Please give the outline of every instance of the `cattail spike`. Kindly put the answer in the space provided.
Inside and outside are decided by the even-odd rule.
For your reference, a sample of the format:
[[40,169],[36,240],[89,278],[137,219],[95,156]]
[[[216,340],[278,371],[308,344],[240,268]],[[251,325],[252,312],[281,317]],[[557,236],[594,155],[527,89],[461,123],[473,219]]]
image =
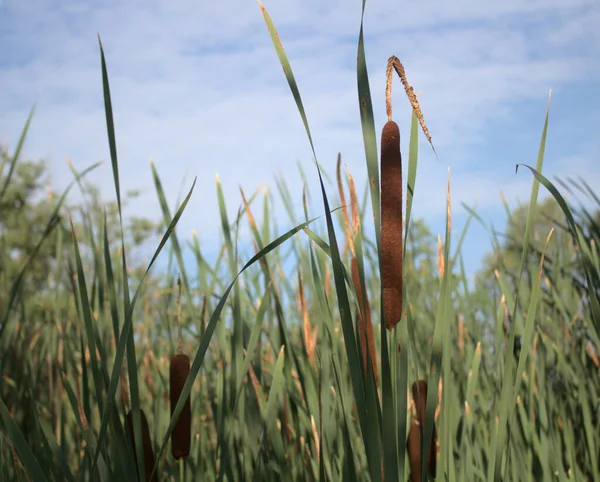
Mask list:
[[[190,394],[188,396],[178,418],[171,435],[171,443],[172,455],[176,460],[189,455],[191,442],[191,407]],[[172,417],[190,370],[190,361],[188,356],[184,354],[176,354],[171,358],[170,367],[170,401],[171,417]]]
[[374,341],[373,329],[368,298],[363,297],[358,268],[357,258],[353,257],[351,264],[352,277],[357,295],[359,306],[359,311],[357,314],[359,330],[359,336],[363,362],[363,372],[366,377],[367,369],[367,346],[373,369],[373,373],[376,385],[378,386],[378,377],[377,362]]
[[[410,470],[410,478],[411,482],[421,482],[421,435],[425,425],[425,419],[427,395],[427,382],[424,380],[420,380],[413,383],[412,388],[412,395],[416,411],[416,415],[411,422],[407,444],[407,450],[409,458]],[[430,476],[435,478],[437,465],[437,431],[434,422],[432,437],[426,462],[428,472]]]
[[[140,410],[141,422],[142,446],[143,450],[145,478],[146,482],[158,482],[158,476],[156,471],[152,477],[150,477],[155,464],[155,460],[152,445],[149,427],[147,419],[143,410]],[[135,452],[135,444],[133,420],[133,415],[131,409],[126,416],[126,423],[129,429],[130,439]],[[137,457],[134,457],[136,465],[136,470],[139,472]]]
[[400,131],[395,121],[387,121],[383,128],[381,139],[381,232],[383,301],[386,327],[389,331],[398,323],[402,316],[402,300],[403,280],[402,257],[403,244],[402,197],[402,162],[400,148]]

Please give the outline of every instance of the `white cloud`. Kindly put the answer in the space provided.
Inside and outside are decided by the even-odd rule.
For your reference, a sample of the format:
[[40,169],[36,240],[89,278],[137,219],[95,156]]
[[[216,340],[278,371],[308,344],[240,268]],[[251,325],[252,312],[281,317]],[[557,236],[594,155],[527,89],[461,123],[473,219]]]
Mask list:
[[[0,43],[12,46],[0,53],[0,108],[5,113],[0,122],[0,133],[14,145],[32,102],[39,100],[25,154],[49,157],[56,183],[63,186],[72,178],[64,159],[68,155],[80,170],[99,159],[109,160],[96,32],[101,35],[108,63],[123,189],[143,188],[148,193],[131,207],[136,214],[159,215],[148,160],[154,158],[171,206],[177,198],[184,173],[199,177],[194,196],[182,221],[182,236],[197,228],[201,239],[211,240],[210,231],[219,227],[214,175],[220,173],[231,216],[241,203],[238,184],[248,193],[267,182],[275,192],[274,174],[283,173],[300,208],[301,190],[295,161],[300,160],[311,184],[317,180],[306,135],[256,2],[243,1],[166,3],[154,1],[61,2],[41,0],[24,3],[6,0],[1,13]],[[477,203],[491,215],[502,211],[498,190],[527,199],[531,179],[524,173],[514,174],[517,152],[511,141],[528,150],[527,163],[534,164],[547,92],[551,87],[564,103],[592,96],[584,110],[566,113],[581,121],[598,117],[597,91],[590,87],[600,76],[599,8],[596,2],[583,0],[404,2],[368,0],[365,22],[366,49],[378,134],[384,121],[384,71],[388,56],[397,55],[404,63],[410,83],[423,92],[419,99],[441,160],[436,161],[422,137],[415,215],[434,216],[444,209],[447,166],[452,168],[454,205]],[[333,174],[338,150],[362,192],[365,168],[356,89],[356,54],[361,2],[286,1],[264,3],[275,23],[296,75],[321,163]],[[410,109],[397,78],[394,82],[394,116],[401,126],[403,153],[407,152]],[[113,197],[110,163],[106,162],[94,177],[107,197]],[[582,169],[594,169],[588,158],[594,151],[589,143],[571,146]],[[546,169],[553,174],[565,171],[565,164],[549,151]],[[312,187],[316,215],[322,211],[317,188]],[[550,133],[560,139],[560,130]]]

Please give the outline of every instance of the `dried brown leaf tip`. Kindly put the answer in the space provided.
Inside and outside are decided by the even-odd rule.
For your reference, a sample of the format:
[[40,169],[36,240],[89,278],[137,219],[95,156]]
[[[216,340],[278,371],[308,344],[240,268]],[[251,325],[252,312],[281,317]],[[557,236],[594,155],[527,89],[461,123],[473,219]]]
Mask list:
[[[425,425],[425,420],[427,389],[427,382],[424,380],[420,380],[412,384],[412,393],[413,399],[416,409],[416,415],[411,422],[407,444],[410,468],[410,482],[421,482],[421,435]],[[435,478],[437,461],[437,431],[434,423],[431,442],[426,462],[427,469],[431,477]]]
[[298,283],[299,281],[298,300],[299,308],[303,319],[304,339],[307,353],[309,361],[313,367],[316,367],[315,351],[318,332],[318,326],[316,325],[312,329],[303,288],[303,282],[300,270],[298,268]]
[[[141,420],[142,447],[143,449],[144,464],[145,478],[146,482],[158,482],[158,476],[156,471],[150,478],[155,462],[155,461],[147,418],[143,410],[140,410]],[[131,442],[135,452],[134,428],[133,423],[133,414],[130,409],[126,417],[126,423],[128,427]],[[139,473],[139,467],[137,457],[135,457],[136,467]]]
[[445,269],[444,255],[443,250],[443,245],[441,239],[441,238],[438,234],[438,255],[437,260],[438,270],[440,278],[443,278]]
[[398,58],[394,56],[391,56],[388,61],[386,72],[386,111],[389,121],[392,117],[391,88],[392,80],[392,70],[395,70],[403,85],[407,96],[415,113],[423,131],[435,154],[437,154],[433,145],[429,131],[427,127],[416,95],[413,88],[409,83],[407,79],[404,67]]
[[344,222],[344,226],[346,237],[346,241],[344,247],[344,251],[347,244],[353,257],[355,255],[354,242],[351,232],[350,225],[350,220],[348,211],[348,207],[346,203],[346,199],[344,190],[343,185],[341,173],[341,155],[342,154],[338,153],[336,172],[337,181],[341,204]]
[[351,204],[352,220],[352,234],[353,238],[356,238],[360,225],[360,215],[357,195],[354,180],[349,170],[347,174],[350,193]]
[[391,119],[383,127],[381,139],[381,237],[382,263],[382,279],[384,314],[387,329],[391,330],[399,321],[402,315],[402,296],[403,280],[402,257],[403,242],[402,199],[402,162],[400,150],[400,133],[398,125]]
[[[171,435],[171,449],[173,457],[178,460],[183,457],[187,457],[190,453],[191,437],[191,397],[189,393],[181,412],[180,413]],[[188,356],[184,354],[176,354],[171,358],[170,365],[170,407],[171,417],[173,417],[174,411],[183,390],[184,385],[190,371],[190,361]]]

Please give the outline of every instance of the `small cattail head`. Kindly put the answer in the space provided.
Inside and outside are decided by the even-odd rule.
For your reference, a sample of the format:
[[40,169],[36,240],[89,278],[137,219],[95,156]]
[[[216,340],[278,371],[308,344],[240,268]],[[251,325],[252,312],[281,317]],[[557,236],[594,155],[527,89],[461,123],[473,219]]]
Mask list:
[[[158,476],[156,471],[151,479],[150,476],[155,465],[155,461],[152,444],[148,422],[143,410],[140,410],[141,422],[142,446],[143,450],[145,478],[146,482],[158,482]],[[127,414],[126,419],[126,423],[128,427],[131,442],[135,453],[135,444],[133,418],[133,414],[131,410]],[[134,457],[136,464],[136,468],[139,472],[139,467],[137,457]]]
[[[171,448],[173,457],[177,460],[181,458],[189,455],[191,443],[191,407],[190,394],[188,396],[178,418],[171,435]],[[188,356],[184,354],[176,354],[171,358],[170,367],[170,409],[172,418],[176,406],[178,402],[186,380],[190,371],[190,361]]]
[[361,286],[357,260],[354,256],[351,262],[352,277],[360,308],[357,314],[359,331],[359,335],[363,364],[363,372],[366,377],[367,369],[367,346],[369,351],[375,382],[378,386],[378,377],[377,362],[374,341],[373,329],[368,298],[363,299],[363,295]]
[[[418,380],[412,384],[412,394],[416,409],[417,415],[412,419],[408,438],[407,445],[411,475],[411,482],[421,480],[421,436],[422,432],[425,428],[425,419],[427,392],[427,382],[424,380]],[[433,431],[429,450],[426,449],[427,459],[426,463],[429,474],[435,478],[437,462],[437,431],[434,423]]]

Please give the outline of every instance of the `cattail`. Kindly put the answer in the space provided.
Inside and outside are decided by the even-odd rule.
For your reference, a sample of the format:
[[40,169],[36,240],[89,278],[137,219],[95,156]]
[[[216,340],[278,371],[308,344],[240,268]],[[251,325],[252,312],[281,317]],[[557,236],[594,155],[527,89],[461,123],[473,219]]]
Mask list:
[[[173,457],[178,460],[189,455],[191,442],[191,409],[190,394],[188,394],[186,401],[173,429],[171,436],[171,447]],[[178,354],[171,357],[170,368],[170,408],[172,417],[190,370],[190,361],[187,355],[183,354]]]
[[402,163],[400,149],[400,133],[397,123],[390,120],[383,126],[381,141],[381,236],[383,304],[387,330],[391,330],[399,321],[402,315],[402,292],[403,284],[402,261],[403,238],[402,227]]
[[351,264],[352,276],[358,299],[360,310],[358,315],[360,344],[362,353],[363,363],[363,372],[366,377],[367,369],[367,345],[373,369],[373,373],[376,385],[378,385],[378,375],[376,355],[374,341],[373,329],[368,299],[363,299],[359,275],[357,260],[353,256]]
[[[150,478],[155,462],[149,428],[146,416],[143,410],[140,410],[141,422],[142,446],[143,450],[144,462],[145,478],[146,482],[158,482],[158,474],[155,472],[152,478]],[[132,411],[130,410],[126,417],[126,422],[128,426],[132,445],[133,445],[135,452],[135,445],[133,419]],[[136,469],[139,471],[137,456],[134,457],[136,464]]]
[[[422,379],[412,384],[412,394],[416,410],[416,417],[412,419],[408,439],[407,446],[410,468],[410,478],[411,482],[421,481],[421,432],[425,426],[426,399],[427,393],[427,382]],[[437,459],[437,431],[434,423],[430,448],[426,463],[430,476],[435,478]]]

